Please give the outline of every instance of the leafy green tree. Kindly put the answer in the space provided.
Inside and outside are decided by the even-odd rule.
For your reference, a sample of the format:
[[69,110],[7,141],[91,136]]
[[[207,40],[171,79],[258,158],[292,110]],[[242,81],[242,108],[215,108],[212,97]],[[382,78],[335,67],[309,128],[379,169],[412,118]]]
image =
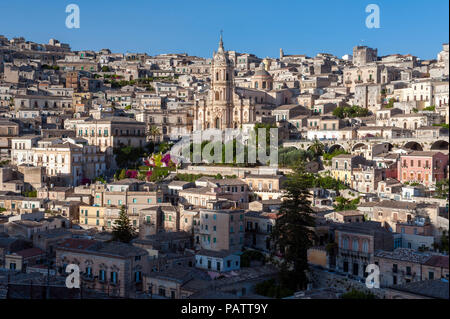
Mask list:
[[437,182],[436,183],[436,197],[441,198],[448,198],[449,194],[449,180],[447,179],[443,179]]
[[163,143],[160,143],[158,147],[160,152],[165,153],[172,147],[172,144],[165,142],[161,142]]
[[263,263],[265,263],[265,256],[260,252],[256,250],[245,250],[241,255],[241,264],[240,262],[241,267],[250,267],[252,261],[259,261]]
[[334,157],[341,154],[348,154],[348,152],[341,148],[337,148],[339,149],[335,149],[332,153],[327,153],[323,154],[323,159],[326,160],[330,160]]
[[342,119],[345,118],[344,108],[342,107],[337,107],[337,108],[333,110],[332,114],[337,117]]
[[394,98],[390,98],[387,105],[385,105],[385,108],[393,108],[395,101],[395,99]]
[[370,113],[368,109],[355,105],[351,106],[347,105],[342,105],[333,110],[333,115],[342,119],[345,118],[364,117],[369,115]]
[[357,204],[359,203],[360,199],[358,198],[351,200],[341,196],[337,196],[335,200],[337,204],[334,205],[334,207],[336,211],[353,210],[357,209]]
[[448,255],[449,249],[449,234],[447,230],[444,230],[442,235],[441,238],[440,250],[447,253]]
[[259,146],[260,148],[261,144],[259,141],[259,136],[258,132],[260,128],[264,128],[266,131],[265,138],[266,136],[266,146],[269,150],[271,134],[270,129],[272,128],[276,128],[278,127],[274,124],[268,124],[258,123],[256,124],[255,124],[254,128],[256,135],[256,144],[258,148]]
[[122,169],[118,177],[119,180],[125,179],[127,177],[126,174],[126,170],[124,169]]
[[296,169],[293,174],[289,175],[285,184],[286,193],[279,212],[277,216],[277,221],[271,235],[274,243],[274,250],[272,253],[281,255],[280,269],[280,281],[282,285],[290,289],[297,290],[305,288],[307,283],[306,271],[308,270],[307,255],[307,250],[311,247],[313,232],[308,228],[315,224],[314,219],[312,216],[313,212],[309,199],[310,195],[308,189],[310,185],[310,175],[305,170],[304,166],[300,165]]
[[433,245],[434,249],[444,253],[448,254],[449,250],[449,234],[447,230],[443,230],[442,233],[441,237],[439,242],[436,241]]
[[325,146],[317,139],[315,139],[313,143],[310,147],[310,150],[313,151],[314,155],[316,158],[322,155],[324,151]]
[[104,184],[108,183],[106,182],[106,178],[103,176],[99,176],[93,179],[95,180],[92,181],[96,182],[98,181]]
[[283,287],[273,279],[270,279],[259,283],[255,285],[255,292],[260,295],[272,298],[284,298],[293,295],[295,291],[285,287]]
[[134,227],[132,225],[126,211],[125,206],[122,206],[120,210],[119,217],[118,219],[114,221],[113,229],[112,233],[114,241],[118,241],[126,243],[128,243],[136,236],[136,232]]
[[140,161],[141,158],[145,156],[146,152],[145,152],[144,148],[141,147],[135,148],[131,146],[128,146],[124,147],[119,147],[114,149],[114,153],[116,162],[119,168],[136,167]]
[[156,141],[156,137],[160,135],[161,133],[158,127],[153,125],[151,126],[150,127],[148,133],[152,138],[153,141]]

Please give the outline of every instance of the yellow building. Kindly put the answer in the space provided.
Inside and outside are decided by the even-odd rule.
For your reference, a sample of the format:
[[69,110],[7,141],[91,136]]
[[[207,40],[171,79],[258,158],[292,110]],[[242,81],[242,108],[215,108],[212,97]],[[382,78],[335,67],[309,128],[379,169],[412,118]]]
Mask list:
[[104,223],[105,217],[104,219],[105,213],[105,207],[95,206],[81,205],[79,208],[80,212],[79,217],[79,223],[81,227],[88,228],[96,228],[100,230],[105,226]]
[[345,154],[341,154],[333,157],[332,161],[331,176],[335,179],[343,182],[347,184],[351,184],[352,173],[354,168],[358,166],[358,164],[363,164],[366,160],[361,156],[357,155]]

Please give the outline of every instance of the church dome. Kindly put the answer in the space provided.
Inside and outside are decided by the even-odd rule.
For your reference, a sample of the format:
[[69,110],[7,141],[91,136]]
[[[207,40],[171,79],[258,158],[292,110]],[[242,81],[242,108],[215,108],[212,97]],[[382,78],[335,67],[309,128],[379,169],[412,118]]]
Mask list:
[[255,89],[270,90],[272,90],[273,86],[273,79],[271,75],[265,70],[265,66],[262,62],[259,67],[251,78],[251,87]]
[[257,69],[252,77],[253,78],[271,78],[272,76],[265,70],[264,63],[261,63],[260,67]]
[[271,75],[265,70],[258,69],[253,76],[254,77],[271,77]]

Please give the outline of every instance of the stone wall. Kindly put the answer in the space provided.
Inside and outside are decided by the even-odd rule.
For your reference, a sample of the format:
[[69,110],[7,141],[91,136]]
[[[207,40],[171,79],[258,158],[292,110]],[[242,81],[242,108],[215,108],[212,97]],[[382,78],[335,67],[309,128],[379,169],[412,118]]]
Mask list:
[[386,294],[385,289],[381,288],[376,288],[370,289],[366,287],[365,283],[350,279],[336,273],[331,273],[324,270],[319,269],[310,267],[310,277],[314,288],[333,288],[340,291],[344,293],[353,289],[366,292],[370,292],[374,294],[379,298],[384,299]]

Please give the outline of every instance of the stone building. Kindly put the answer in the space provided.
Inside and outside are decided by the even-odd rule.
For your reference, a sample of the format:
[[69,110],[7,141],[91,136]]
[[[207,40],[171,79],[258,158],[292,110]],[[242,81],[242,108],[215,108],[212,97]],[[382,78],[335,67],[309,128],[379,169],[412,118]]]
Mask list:
[[400,285],[418,281],[438,279],[443,278],[448,280],[449,272],[449,265],[448,256],[443,256],[427,252],[421,252],[405,248],[398,248],[392,251],[379,251],[375,253],[374,262],[380,267],[380,284],[382,287]]
[[142,276],[146,266],[148,252],[141,248],[136,247],[130,244],[126,244],[118,242],[102,242],[94,240],[84,239],[75,239],[71,238],[66,240],[56,247],[56,266],[60,274],[65,273],[65,269],[68,264],[74,264],[79,266],[80,270],[82,285],[86,288],[101,291],[113,296],[129,298],[135,294],[137,290],[142,289]]
[[112,154],[113,148],[129,146],[136,147],[144,147],[146,143],[146,124],[127,117],[107,117],[109,118],[97,119],[99,120],[88,119],[82,122],[76,124],[76,131],[77,137],[82,137],[86,139],[90,145],[98,145],[103,153],[105,150],[108,154]]
[[209,92],[208,100],[201,104],[199,103],[195,105],[194,120],[194,130],[214,129],[238,128],[241,124],[251,122],[255,120],[255,105],[248,99],[243,98],[235,92],[234,77],[234,68],[233,64],[230,60],[228,54],[224,49],[223,42],[221,37],[217,53],[214,53],[211,65],[211,88]]
[[366,46],[355,46],[353,49],[353,57],[352,61],[355,66],[362,66],[367,64],[373,62],[377,61],[377,53],[378,53],[377,49],[370,48]]
[[366,267],[374,262],[374,255],[377,250],[384,250],[388,251],[392,250],[394,241],[392,233],[380,225],[380,223],[368,221],[361,223],[347,223],[339,225],[335,231],[335,241],[338,246],[338,253],[336,257],[336,263],[337,269],[345,273],[349,273],[356,277],[361,278],[367,278]]

